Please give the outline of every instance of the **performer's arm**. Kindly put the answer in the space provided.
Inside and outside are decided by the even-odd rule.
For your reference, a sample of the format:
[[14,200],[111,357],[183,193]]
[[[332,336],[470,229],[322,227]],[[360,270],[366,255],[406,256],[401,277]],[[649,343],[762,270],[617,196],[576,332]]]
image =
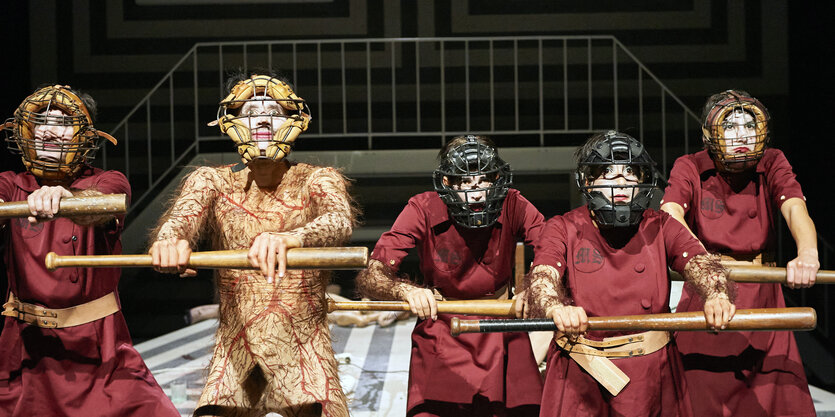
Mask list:
[[774,149],[769,149],[766,156],[774,155],[768,159],[765,171],[767,176],[766,180],[773,203],[779,208],[795,241],[798,252],[796,258],[787,263],[787,286],[791,288],[802,288],[809,287],[814,284],[817,271],[820,267],[817,248],[817,236],[814,223],[809,215],[802,189],[790,164],[782,152]]
[[786,200],[781,207],[781,212],[796,243],[797,249],[797,257],[787,263],[787,285],[791,288],[806,288],[814,285],[817,272],[820,267],[817,246],[817,235],[815,226],[808,213],[805,201],[797,197]]
[[372,258],[367,269],[359,273],[357,277],[357,289],[363,296],[378,300],[401,300],[409,303],[411,311],[422,319],[430,318],[437,319],[437,302],[431,289],[418,286],[409,280],[397,277],[400,263],[410,249],[414,248],[426,234],[427,227],[424,210],[413,197],[395,221],[391,229],[382,235],[372,253]]
[[670,174],[668,185],[665,190],[664,199],[662,200],[660,210],[667,212],[676,220],[680,223],[695,237],[685,218],[686,213],[692,205],[693,193],[693,189],[696,185],[691,180],[697,173],[691,162],[681,158],[676,160]]
[[[0,202],[11,201],[11,198],[14,187],[13,180],[14,173],[10,171],[0,173]],[[2,230],[8,222],[9,219],[0,218],[0,230]]]
[[[520,195],[515,204],[515,214],[514,219],[521,222],[521,239],[526,245],[533,246],[538,238],[545,224],[543,215],[526,199]],[[516,300],[515,307],[516,318],[521,318],[528,317],[529,313],[528,299],[525,288],[516,288],[513,297]]]
[[688,284],[705,300],[704,307],[704,312],[707,323],[713,328],[724,328],[733,316],[735,312],[734,295],[735,286],[728,279],[727,272],[721,264],[719,255],[708,254],[701,242],[697,239],[682,225],[668,216],[662,216],[664,238],[666,251],[670,268],[680,273]]
[[405,301],[409,304],[411,312],[422,319],[430,318],[433,320],[437,320],[437,302],[431,289],[420,287],[405,279],[398,278],[393,270],[377,259],[371,259],[368,268],[360,272],[356,278],[358,289],[363,296],[379,300],[400,300]]
[[530,274],[526,278],[527,282],[526,288],[528,308],[532,317],[543,317],[553,319],[559,330],[570,335],[577,335],[585,333],[588,327],[588,319],[583,307],[571,306],[566,294],[567,293],[561,279],[566,270],[566,237],[562,218],[556,217],[546,222],[542,229],[535,246],[535,257]]
[[178,195],[174,202],[161,219],[156,229],[152,232],[151,237],[154,241],[149,251],[153,258],[154,268],[157,272],[172,273],[178,272],[185,275],[195,275],[196,271],[186,268],[191,251],[199,237],[199,233],[206,222],[211,204],[217,194],[216,182],[218,178],[216,169],[201,166],[185,179]]
[[560,274],[554,266],[541,264],[533,267],[530,275],[530,282],[526,292],[531,316],[549,318],[553,319],[559,331],[571,335],[581,335],[585,333],[588,327],[588,318],[583,308],[569,305],[564,286],[560,282]]
[[315,218],[301,227],[280,233],[298,237],[301,246],[310,247],[336,246],[345,242],[350,238],[355,221],[355,213],[351,203],[351,199],[346,188],[346,179],[337,171],[331,168],[322,168],[312,174],[308,187],[312,207],[315,211]]
[[[80,196],[96,196],[106,194],[126,194],[130,199],[130,187],[125,176],[117,171],[106,171],[99,174],[96,178],[96,182],[86,189],[66,188],[62,186],[43,186],[33,192],[28,196],[27,201],[31,215],[27,219],[32,224],[40,222],[53,220],[59,210],[62,198]],[[101,226],[115,220],[115,224],[120,227],[124,219],[123,215],[119,216],[109,214],[103,215],[74,216],[70,218],[72,222],[82,226]]]
[[288,231],[260,233],[253,241],[248,256],[252,266],[260,268],[268,283],[273,283],[276,272],[279,279],[286,274],[286,249],[301,247],[319,247],[339,245],[350,238],[355,221],[354,213],[346,185],[347,180],[333,168],[322,168],[312,173],[307,184],[311,207],[314,211],[315,217],[303,226]]
[[675,202],[667,202],[660,206],[661,211],[667,212],[670,216],[676,220],[681,224],[695,237],[695,236],[687,223],[685,219],[685,212],[682,206]]

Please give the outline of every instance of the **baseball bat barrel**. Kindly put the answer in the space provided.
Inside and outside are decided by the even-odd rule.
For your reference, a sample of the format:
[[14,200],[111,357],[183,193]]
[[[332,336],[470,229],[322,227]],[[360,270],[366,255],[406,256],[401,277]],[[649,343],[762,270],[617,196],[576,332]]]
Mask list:
[[[364,247],[325,247],[321,248],[295,248],[287,250],[287,267],[291,269],[316,269],[329,270],[362,269],[366,268],[368,261],[368,249]],[[64,267],[152,267],[152,256],[147,254],[135,255],[108,255],[62,256],[49,252],[46,257],[45,262],[47,269],[52,270]],[[244,250],[225,250],[219,251],[193,252],[189,260],[188,267],[192,268],[223,269],[258,269],[252,267],[247,257],[248,251]]]
[[[786,283],[787,275],[786,268],[780,267],[756,266],[727,266],[731,280],[742,283]],[[816,284],[831,284],[835,283],[835,271],[829,270],[819,270],[816,275]],[[670,276],[672,280],[679,281],[683,281],[683,276],[672,270]]]
[[[124,194],[102,194],[104,195],[69,197],[61,197],[59,209],[56,215],[60,217],[65,217],[87,215],[124,214],[127,210],[127,196]],[[27,201],[17,201],[15,202],[6,202],[0,203],[0,218],[18,218],[31,216]]]
[[[454,301],[437,301],[438,313],[505,317],[515,317],[515,311],[514,300],[456,300]],[[410,311],[409,304],[403,301],[340,301],[328,300],[328,312],[347,310],[370,311]]]
[[[691,312],[625,316],[589,317],[589,330],[618,331],[715,331],[708,327],[703,312]],[[816,313],[814,309],[806,307],[795,307],[793,308],[771,308],[738,310],[726,328],[717,331],[776,331],[781,330],[806,331],[814,329],[816,325]],[[482,320],[461,320],[454,317],[451,322],[451,334],[456,335],[463,333],[509,332],[556,331],[557,327],[551,319]]]

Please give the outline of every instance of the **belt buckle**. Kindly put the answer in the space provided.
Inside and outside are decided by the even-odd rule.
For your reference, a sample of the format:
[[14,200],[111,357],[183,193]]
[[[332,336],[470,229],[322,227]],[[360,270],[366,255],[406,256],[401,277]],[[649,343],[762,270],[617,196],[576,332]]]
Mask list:
[[19,301],[15,299],[6,302],[2,305],[4,309],[1,315],[6,316],[13,317],[19,320],[23,321],[23,317],[26,313],[23,311],[23,307]]

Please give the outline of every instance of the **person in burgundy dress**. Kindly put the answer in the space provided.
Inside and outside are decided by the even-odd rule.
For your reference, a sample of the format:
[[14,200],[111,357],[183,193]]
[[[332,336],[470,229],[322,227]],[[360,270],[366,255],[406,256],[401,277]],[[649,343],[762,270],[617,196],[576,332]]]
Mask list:
[[[798,248],[797,257],[787,263],[787,287],[802,288],[813,285],[819,265],[815,227],[807,211],[805,198],[789,163],[781,151],[769,147],[768,112],[761,102],[741,90],[729,90],[713,95],[707,100],[702,115],[704,150],[678,158],[673,166],[661,208],[690,229],[710,251],[720,253],[725,265],[773,265],[778,208],[785,219]],[[698,415],[733,416],[814,416],[815,412],[794,336],[790,331],[775,332],[738,332],[725,334],[681,333],[675,337],[681,352],[689,385],[700,387],[689,392]],[[780,284],[740,283],[736,304],[740,309],[786,307]],[[694,296],[693,289],[685,285],[677,311],[695,311],[701,309],[701,300]]]
[[115,171],[102,171],[87,164],[104,139],[117,143],[111,136],[93,128],[94,102],[87,94],[80,94],[65,86],[56,85],[41,88],[24,100],[6,124],[7,141],[21,153],[26,173],[0,172],[0,201],[27,201],[32,215],[28,218],[1,219],[3,237],[7,242],[4,258],[8,269],[9,286],[3,314],[5,320],[0,342],[0,416],[180,416],[177,410],[161,389],[133,346],[119,303],[117,290],[119,269],[66,268],[49,272],[43,260],[49,251],[62,255],[108,255],[121,253],[120,237],[124,216],[91,216],[68,218],[54,218],[64,197],[121,193],[130,196],[130,187],[124,175]]
[[[360,293],[374,299],[407,301],[419,320],[413,332],[407,411],[407,416],[525,416],[538,414],[542,383],[527,334],[468,334],[455,337],[450,335],[449,322],[454,315],[437,313],[437,299],[507,299],[516,242],[520,240],[531,245],[542,226],[543,216],[517,190],[509,188],[512,182],[510,166],[501,159],[492,141],[485,137],[468,135],[454,138],[439,153],[440,165],[434,174],[435,190],[412,197],[389,231],[382,235],[372,254],[368,269],[359,274],[357,281]],[[411,248],[417,248],[424,285],[397,277],[402,260]],[[524,306],[521,302],[517,304],[517,315],[523,315]]]
[[550,348],[543,396],[541,416],[692,416],[677,350],[668,332],[588,331],[588,316],[637,315],[669,312],[670,282],[667,275],[668,266],[681,273],[706,300],[704,312],[708,324],[715,328],[723,328],[735,311],[725,272],[716,257],[707,254],[700,242],[668,214],[648,208],[656,185],[654,163],[640,142],[622,132],[610,131],[592,136],[575,154],[578,165],[576,173],[577,183],[588,204],[548,220],[537,242],[527,295],[532,316],[552,318],[559,329]]

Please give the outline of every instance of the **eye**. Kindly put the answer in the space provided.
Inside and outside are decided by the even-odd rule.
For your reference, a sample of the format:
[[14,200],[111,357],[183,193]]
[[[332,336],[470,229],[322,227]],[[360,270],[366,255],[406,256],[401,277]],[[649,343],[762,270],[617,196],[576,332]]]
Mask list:
[[747,122],[745,126],[748,129],[754,129],[756,126],[757,125],[753,122]]
[[626,166],[624,170],[624,174],[629,175],[635,174],[634,173],[634,169],[630,166]]
[[732,129],[736,126],[733,123],[729,122],[723,122],[722,124],[722,128],[726,130]]

